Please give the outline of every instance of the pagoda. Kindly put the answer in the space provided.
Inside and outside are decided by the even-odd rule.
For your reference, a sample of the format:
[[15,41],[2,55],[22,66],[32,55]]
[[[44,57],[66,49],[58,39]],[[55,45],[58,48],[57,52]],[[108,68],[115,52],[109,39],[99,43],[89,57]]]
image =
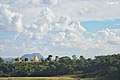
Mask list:
[[33,61],[35,62],[39,62],[40,60],[34,53],[34,57]]

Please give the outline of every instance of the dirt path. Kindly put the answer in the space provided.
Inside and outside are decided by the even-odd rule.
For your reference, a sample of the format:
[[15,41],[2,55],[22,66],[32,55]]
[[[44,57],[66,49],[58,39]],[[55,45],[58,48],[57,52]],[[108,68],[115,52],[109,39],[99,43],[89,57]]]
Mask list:
[[76,80],[74,78],[68,77],[4,77],[0,78],[0,80],[23,80],[21,79],[28,80],[43,80],[41,79],[46,80]]

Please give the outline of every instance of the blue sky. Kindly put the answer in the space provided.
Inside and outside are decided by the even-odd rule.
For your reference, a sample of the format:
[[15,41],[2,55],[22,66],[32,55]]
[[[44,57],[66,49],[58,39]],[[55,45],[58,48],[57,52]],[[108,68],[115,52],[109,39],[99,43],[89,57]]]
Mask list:
[[41,53],[45,57],[50,54],[54,55],[65,56],[65,55],[70,56],[74,55],[74,54],[78,56],[82,55],[86,57],[92,57],[92,58],[97,55],[103,55],[116,53],[120,52],[120,1],[116,0],[110,0],[112,1],[104,0],[99,1],[83,0],[25,0],[27,1],[21,0],[5,0],[0,0],[0,56],[3,57],[16,57],[21,56],[25,54],[37,52]]
[[95,32],[99,30],[102,30],[107,28],[112,29],[120,28],[120,25],[116,25],[119,24],[120,24],[120,19],[116,19],[114,20],[100,21],[85,21],[81,23],[89,32]]

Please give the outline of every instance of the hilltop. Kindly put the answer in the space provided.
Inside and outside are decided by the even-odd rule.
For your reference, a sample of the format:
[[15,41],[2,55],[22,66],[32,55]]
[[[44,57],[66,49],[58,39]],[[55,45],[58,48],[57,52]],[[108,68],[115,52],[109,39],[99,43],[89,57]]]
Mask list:
[[[20,57],[21,60],[25,60],[23,59],[28,58],[28,61],[30,61],[30,59],[33,59],[35,54],[40,60],[41,58],[44,59],[44,57],[39,53],[32,53],[30,54],[25,54]],[[3,58],[4,62],[12,62],[16,59],[15,58],[11,57],[6,57],[8,58]]]

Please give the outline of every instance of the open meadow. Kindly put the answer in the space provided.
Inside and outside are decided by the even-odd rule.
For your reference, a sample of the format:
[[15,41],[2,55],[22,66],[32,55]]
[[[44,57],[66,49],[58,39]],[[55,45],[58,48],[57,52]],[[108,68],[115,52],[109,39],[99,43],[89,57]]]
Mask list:
[[58,77],[6,77],[0,78],[0,80],[95,80],[97,79],[89,78],[81,78],[77,77],[65,76],[62,76]]

